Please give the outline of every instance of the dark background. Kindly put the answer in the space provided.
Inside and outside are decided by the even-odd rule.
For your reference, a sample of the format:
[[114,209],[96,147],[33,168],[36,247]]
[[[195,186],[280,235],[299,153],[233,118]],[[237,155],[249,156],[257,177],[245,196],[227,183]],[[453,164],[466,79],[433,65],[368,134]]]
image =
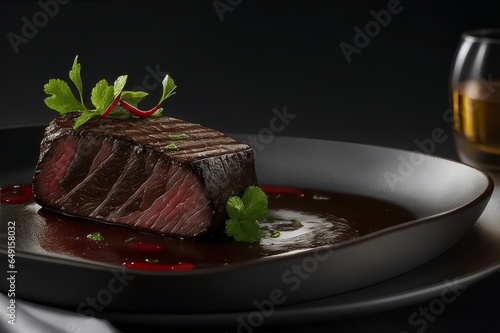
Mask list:
[[[348,64],[339,46],[343,42],[354,45],[355,27],[364,30],[366,24],[374,19],[370,12],[387,9],[389,1],[281,1],[221,0],[226,4],[233,3],[232,11],[225,11],[221,20],[212,1],[111,1],[41,0],[51,6],[52,15],[42,14],[44,8],[36,1],[0,1],[2,106],[0,113],[0,127],[47,122],[57,114],[45,106],[43,86],[51,77],[68,80],[68,73],[75,55],[79,55],[86,97],[97,81],[104,77],[112,83],[118,75],[129,74],[127,89],[143,85],[143,81],[149,74],[147,67],[171,74],[178,86],[177,94],[164,103],[165,113],[227,132],[257,133],[270,124],[273,107],[297,116],[280,132],[275,134],[360,142],[419,150],[414,141],[430,138],[433,128],[443,128],[448,139],[436,145],[435,153],[448,151],[453,145],[450,124],[442,119],[449,106],[448,86],[450,67],[461,32],[471,29],[500,26],[500,3],[493,1],[400,1],[401,13],[392,15],[390,21]],[[158,84],[151,92],[152,97],[143,103],[153,105],[162,91]],[[13,34],[26,39],[15,47],[12,42]],[[25,27],[26,22],[35,24],[36,32]],[[150,78],[150,86],[157,82]]]
[[[44,11],[38,1],[0,1],[0,85],[1,91],[0,128],[49,122],[57,114],[45,106],[43,85],[51,78],[67,79],[75,55],[79,55],[86,97],[97,80],[104,78],[111,82],[119,75],[129,74],[127,89],[138,87],[157,68],[172,75],[178,87],[177,94],[164,103],[165,113],[227,132],[257,133],[270,125],[274,107],[297,116],[281,131],[275,134],[359,142],[416,150],[422,150],[414,141],[430,140],[433,129],[444,129],[446,139],[435,146],[431,153],[454,157],[454,145],[450,123],[442,118],[449,108],[449,76],[451,64],[461,33],[467,30],[500,26],[500,1],[447,1],[401,0],[401,13],[391,16],[391,20],[348,64],[338,45],[343,42],[354,45],[355,27],[361,28],[374,19],[370,12],[385,10],[390,1],[326,1],[222,0],[223,3],[240,3],[224,13],[222,22],[213,5],[213,0],[203,1],[67,1],[54,7],[56,0],[41,0],[52,5],[52,17],[39,13]],[[460,331],[469,322],[467,328],[481,326],[478,331],[496,331],[498,327],[498,273],[486,282],[470,289],[479,291],[459,299],[427,332]],[[413,305],[394,313],[376,315],[357,321],[338,322],[334,325],[340,330],[351,331],[363,327],[378,327],[380,331],[399,332],[417,306]],[[27,22],[34,23],[36,17],[42,22],[16,50],[9,39],[14,34],[22,38]],[[150,104],[154,103],[161,93],[159,85],[151,93]]]

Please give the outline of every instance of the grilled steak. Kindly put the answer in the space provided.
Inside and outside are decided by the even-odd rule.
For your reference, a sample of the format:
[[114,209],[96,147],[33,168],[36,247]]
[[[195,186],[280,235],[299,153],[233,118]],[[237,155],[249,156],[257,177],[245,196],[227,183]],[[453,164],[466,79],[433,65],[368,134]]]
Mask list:
[[123,225],[164,234],[186,237],[200,237],[220,228],[227,218],[225,207],[228,198],[233,195],[241,196],[247,186],[257,185],[253,153],[249,146],[239,142],[218,131],[178,119],[166,117],[135,119],[112,119],[100,117],[93,118],[77,130],[72,130],[76,114],[68,114],[55,118],[47,128],[42,142],[39,160],[35,170],[33,184],[36,202],[43,207],[70,215]]

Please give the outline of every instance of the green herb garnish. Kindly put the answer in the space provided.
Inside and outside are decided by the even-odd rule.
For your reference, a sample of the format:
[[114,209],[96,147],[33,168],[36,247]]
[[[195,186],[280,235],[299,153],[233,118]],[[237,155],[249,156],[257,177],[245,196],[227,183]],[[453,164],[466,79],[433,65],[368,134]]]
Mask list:
[[73,127],[76,129],[95,116],[106,116],[114,118],[123,118],[144,117],[151,116],[155,117],[160,116],[163,110],[160,105],[165,99],[173,95],[176,86],[172,78],[167,75],[162,82],[163,92],[159,102],[151,110],[142,110],[138,108],[138,103],[149,94],[141,91],[123,91],[127,80],[127,75],[120,76],[114,81],[113,85],[109,85],[106,80],[100,80],[94,87],[91,92],[91,101],[94,108],[90,108],[86,107],[83,97],[83,83],[81,77],[81,66],[78,62],[78,56],[76,56],[69,74],[70,79],[74,84],[78,92],[79,98],[76,98],[68,84],[64,81],[59,79],[51,79],[48,83],[44,85],[44,92],[52,96],[46,98],[45,102],[48,107],[62,114],[76,112],[81,114],[77,119]]
[[292,222],[293,226],[297,228],[297,229],[303,226],[303,224],[299,221],[295,219],[291,219],[290,221]]
[[268,203],[267,197],[260,187],[256,186],[250,186],[246,188],[242,197],[234,196],[230,197],[227,202],[226,207],[227,212],[230,218],[226,222],[226,226],[225,230],[227,235],[234,238],[236,241],[251,242],[259,242],[262,237],[262,232],[258,223],[258,221],[266,216]]
[[131,238],[127,238],[124,242],[124,243],[128,243],[136,239],[134,238],[136,237],[129,237]]
[[186,134],[182,133],[180,134],[170,134],[169,137],[173,139],[184,139],[188,137]]
[[177,150],[178,148],[176,144],[177,143],[171,143],[167,145],[166,148],[170,150]]
[[105,239],[101,234],[100,232],[94,232],[87,235],[87,238],[94,241],[104,241]]
[[270,237],[273,238],[279,238],[281,234],[279,231],[275,230],[271,230],[270,233]]
[[270,223],[274,223],[276,221],[276,217],[269,215],[266,217],[266,220]]

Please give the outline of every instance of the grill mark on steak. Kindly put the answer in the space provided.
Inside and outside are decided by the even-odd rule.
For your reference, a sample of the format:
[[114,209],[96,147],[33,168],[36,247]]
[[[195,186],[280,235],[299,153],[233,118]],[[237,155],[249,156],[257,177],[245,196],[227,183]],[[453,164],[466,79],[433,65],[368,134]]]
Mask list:
[[[89,170],[84,179],[91,177],[95,172],[105,161],[105,160],[109,158],[112,146],[112,142],[108,140],[107,142],[102,142],[101,149],[99,150],[91,164]],[[69,189],[66,194],[56,199],[54,203],[57,205],[65,206],[63,205],[70,199],[73,194],[86,185],[87,184],[83,181],[79,182],[72,182],[71,186],[66,185]],[[67,179],[66,183],[70,182]]]
[[[100,149],[94,149],[101,146],[102,142],[102,138],[88,135],[82,135],[78,141],[74,158],[69,166],[65,176],[61,180],[59,183],[64,190],[69,190],[79,183],[84,180],[88,173],[96,156]],[[89,150],[89,146],[94,148],[90,149]]]
[[[167,185],[171,190],[166,192],[151,205],[151,209],[153,209],[157,206],[164,207],[168,209],[158,210],[156,215],[151,218],[151,228],[154,228],[160,222],[163,220],[167,220],[171,221],[169,225],[169,231],[174,232],[182,219],[189,219],[189,209],[186,209],[185,205],[185,201],[181,193],[179,193],[181,188],[188,192],[194,192],[193,189],[197,184],[197,180],[190,177],[179,177],[171,176]],[[206,206],[208,207],[208,202],[205,202]],[[173,208],[170,210],[167,208],[169,207]],[[174,180],[171,184],[170,180]],[[184,212],[181,214],[178,212]]]
[[130,154],[128,147],[121,141],[113,141],[112,150],[108,158],[95,169],[90,175],[65,197],[61,204],[69,211],[78,209],[82,214],[91,217],[96,217],[92,213],[106,197],[113,186],[117,181],[121,174]]
[[[114,218],[121,215],[127,217],[132,213],[138,211],[136,210],[141,210],[141,205],[143,201],[143,197],[148,188],[155,178],[157,174],[161,172],[160,167],[159,158],[153,159],[156,157],[156,153],[154,156],[149,155],[146,159],[145,168],[145,173],[147,177],[141,185],[122,205],[117,211],[109,217]],[[147,163],[149,160],[149,164]]]
[[[107,198],[95,209],[92,215],[99,219],[103,219],[124,204],[137,190],[147,177],[145,170],[145,158],[137,158],[137,155],[144,152],[140,152],[134,151],[130,156],[124,169],[119,178],[108,194]],[[123,182],[128,182],[127,186],[123,186]]]
[[[68,114],[58,117],[48,126],[41,144],[40,156],[34,176],[33,186],[36,201],[46,208],[77,216],[134,227],[144,230],[185,237],[200,237],[221,228],[227,218],[224,206],[231,195],[242,195],[247,186],[257,185],[252,149],[247,145],[236,141],[222,133],[199,125],[168,117],[132,119],[113,119],[98,117],[93,118],[77,130],[72,129],[77,114]],[[179,149],[171,151],[165,147],[175,141]],[[171,138],[173,134],[187,134],[185,138],[179,139]]]

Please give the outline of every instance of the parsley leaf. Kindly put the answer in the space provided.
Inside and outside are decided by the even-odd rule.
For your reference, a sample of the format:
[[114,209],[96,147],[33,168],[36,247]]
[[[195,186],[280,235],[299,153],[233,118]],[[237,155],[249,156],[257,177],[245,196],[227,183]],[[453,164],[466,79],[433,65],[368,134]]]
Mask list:
[[96,115],[96,111],[95,110],[91,110],[85,109],[87,110],[84,110],[78,118],[77,118],[73,127],[73,129],[76,129],[92,118],[92,117]]
[[281,235],[280,231],[275,230],[271,230],[273,231],[270,231],[270,237],[273,238],[279,238]]
[[173,139],[184,139],[188,137],[189,136],[183,133],[179,133],[181,134],[170,134],[169,137]]
[[136,237],[131,237],[127,238],[124,242],[124,243],[128,243],[134,240],[135,240]]
[[228,199],[226,206],[226,210],[230,218],[226,222],[226,234],[237,241],[250,242],[259,242],[262,237],[262,232],[258,223],[258,221],[267,215],[267,208],[268,202],[267,197],[260,187],[256,186],[249,186],[246,189],[242,197],[233,196]]
[[119,76],[115,81],[113,87],[113,94],[114,98],[117,98],[122,92],[126,83],[128,76],[126,75],[121,75],[123,76]]
[[293,226],[297,228],[297,229],[303,226],[303,224],[299,221],[296,219],[292,219],[289,221],[291,221]]
[[82,111],[86,110],[83,104],[76,99],[67,83],[65,81],[58,79],[51,79],[48,83],[44,85],[44,91],[48,94],[53,96],[48,97],[44,100],[46,105],[50,108],[55,110],[62,114],[63,114],[75,111]]
[[122,94],[122,100],[126,101],[131,104],[138,107],[138,103],[145,97],[149,95],[148,93],[140,91],[123,91]]
[[92,104],[97,108],[94,110],[84,110],[82,114],[78,118],[75,123],[74,128],[75,130],[86,122],[91,118],[97,115],[102,115],[115,99],[119,97],[125,85],[127,78],[126,74],[116,79],[113,86],[109,86],[106,80],[100,80],[92,90],[91,99]]
[[176,86],[172,78],[168,75],[166,75],[162,82],[163,90],[162,96],[158,104],[160,104],[167,98],[175,94],[174,90],[176,89]]
[[76,129],[95,116],[108,116],[112,118],[129,118],[150,116],[157,117],[161,115],[163,110],[160,105],[165,99],[175,94],[176,86],[172,78],[168,74],[162,81],[163,90],[162,95],[160,100],[154,108],[150,110],[142,110],[138,108],[139,102],[149,94],[141,91],[123,91],[127,80],[127,76],[123,75],[117,78],[113,85],[109,85],[105,79],[98,82],[92,90],[91,95],[91,101],[95,109],[90,109],[86,107],[83,99],[83,85],[81,75],[81,66],[76,55],[69,76],[78,91],[80,100],[77,99],[66,82],[59,79],[51,79],[48,83],[44,85],[44,92],[52,96],[46,98],[45,102],[48,107],[57,111],[62,114],[73,112],[81,113],[74,125],[73,129]]
[[74,62],[71,71],[69,72],[69,76],[71,80],[75,85],[77,88],[79,92],[80,100],[81,104],[84,105],[83,94],[83,85],[81,77],[81,66],[78,62],[78,55],[74,58]]
[[94,232],[87,235],[87,238],[94,241],[104,241],[105,239],[101,234],[100,232]]
[[242,197],[242,200],[245,206],[245,218],[250,219],[259,220],[264,218],[267,214],[267,210],[268,200],[266,195],[260,187],[256,186],[249,186],[245,191]]
[[178,148],[175,142],[173,142],[169,144],[166,147],[167,149],[172,150],[177,150]]
[[234,220],[238,220],[241,219],[244,213],[245,207],[243,202],[241,198],[237,196],[233,196],[228,199],[226,206],[226,209],[228,214],[230,218]]
[[96,111],[102,111],[111,103],[114,98],[114,90],[113,86],[109,86],[106,80],[102,79],[104,80],[100,80],[92,90],[91,96],[91,100],[92,104],[96,107]]

